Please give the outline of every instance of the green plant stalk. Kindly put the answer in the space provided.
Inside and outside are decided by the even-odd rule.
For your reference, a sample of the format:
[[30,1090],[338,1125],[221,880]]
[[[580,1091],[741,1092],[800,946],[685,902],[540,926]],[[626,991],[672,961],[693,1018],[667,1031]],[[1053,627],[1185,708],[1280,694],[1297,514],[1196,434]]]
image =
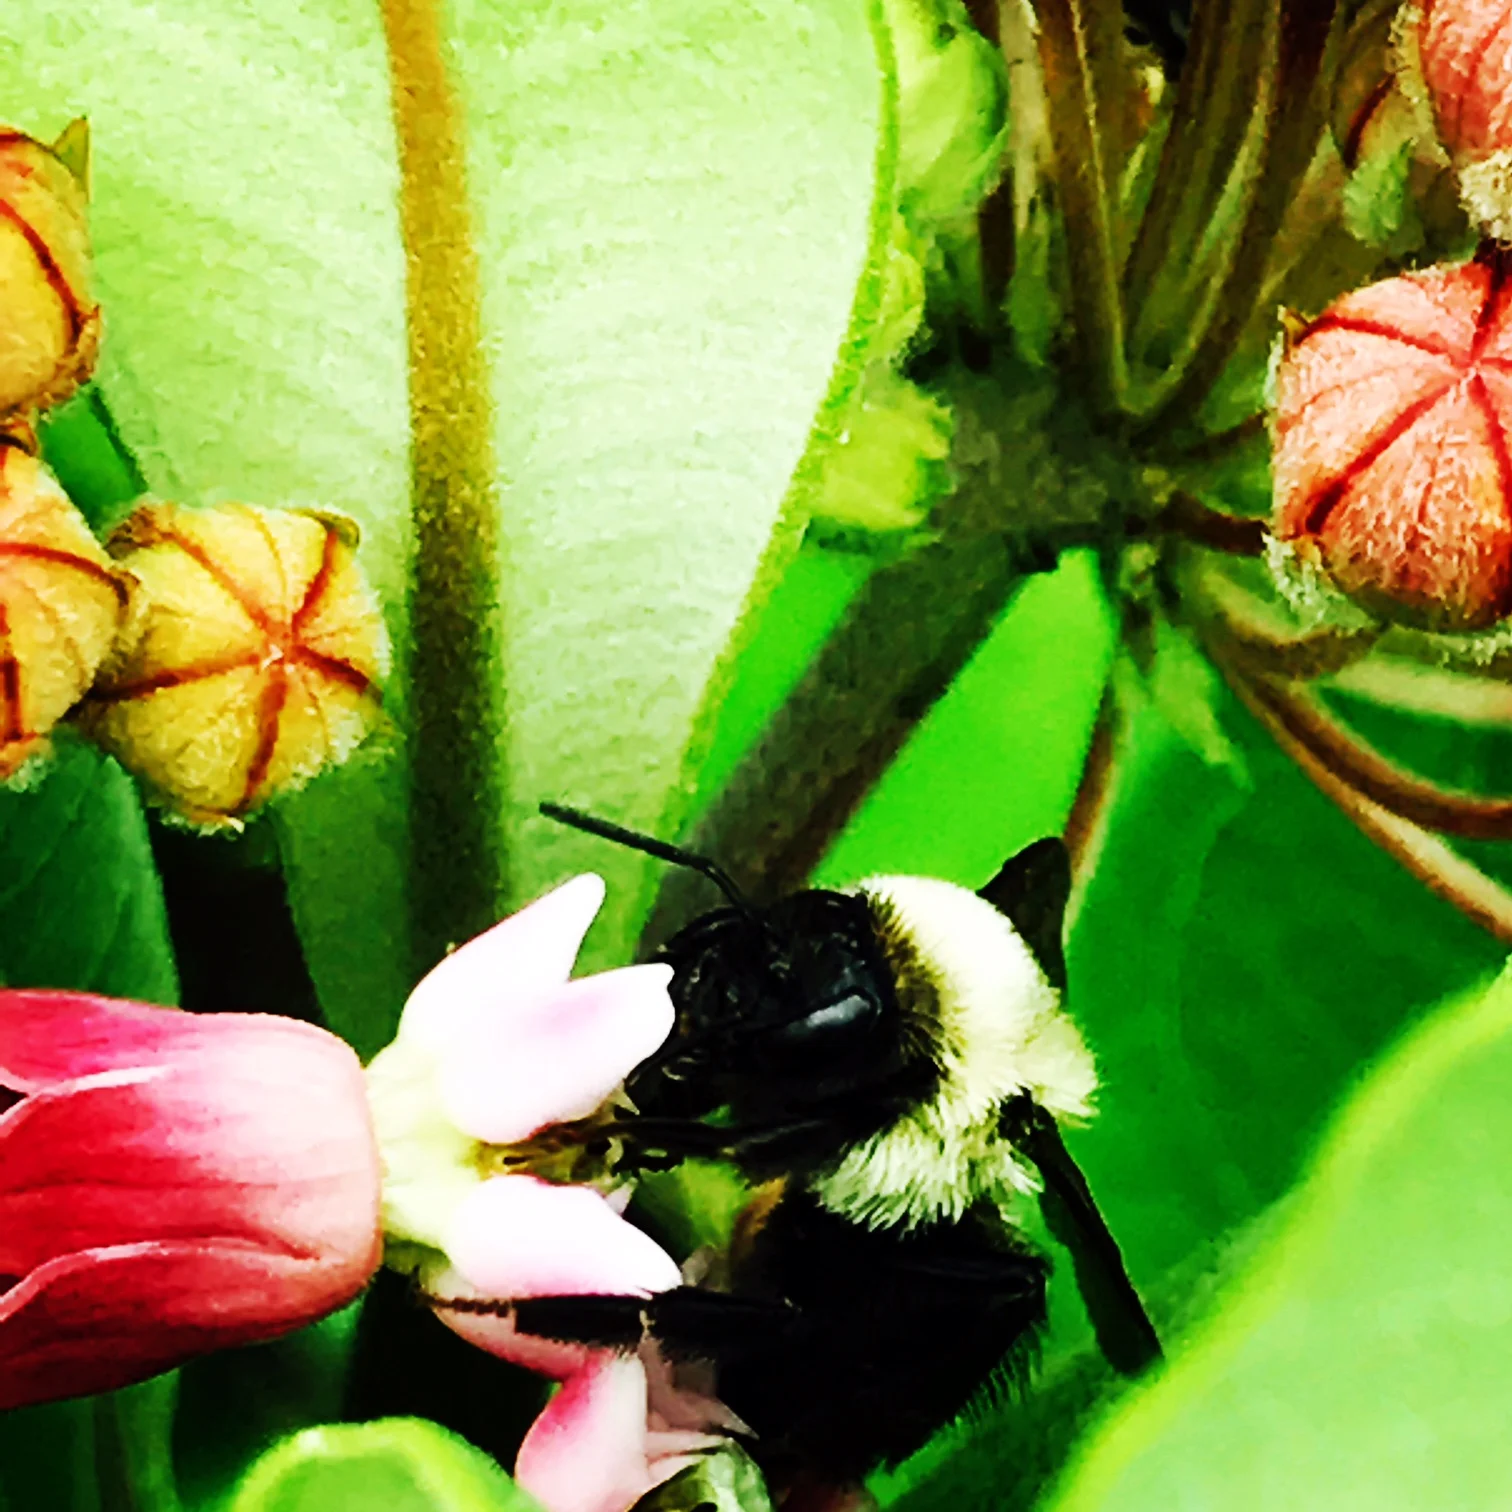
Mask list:
[[1193,11],[1190,49],[1177,91],[1173,115],[1148,203],[1128,259],[1124,283],[1133,352],[1140,350],[1151,335],[1162,334],[1152,306],[1180,309],[1179,301],[1161,297],[1168,284],[1187,285],[1198,243],[1217,210],[1249,130],[1257,99],[1270,87],[1268,75],[1250,76],[1257,58],[1273,69],[1267,33],[1274,0],[1198,0]]
[[175,1371],[142,1384],[92,1399],[96,1474],[99,1486],[101,1512],[183,1512],[173,1466],[172,1433],[180,1379]]
[[1502,943],[1512,945],[1512,893],[1433,833],[1379,804],[1302,742],[1237,663],[1227,659],[1211,640],[1207,647],[1224,679],[1280,747],[1304,773],[1371,840],[1432,891]]
[[1279,232],[1293,196],[1313,160],[1324,125],[1319,81],[1337,0],[1284,0],[1281,14],[1276,87],[1267,122],[1265,147],[1248,209],[1233,244],[1232,258],[1199,338],[1176,379],[1142,421],[1144,432],[1154,432],[1168,421],[1195,414],[1226,367],[1250,319]]
[[415,965],[421,971],[499,916],[507,896],[500,744],[503,704],[497,583],[499,502],[493,443],[493,415],[481,334],[481,283],[467,191],[461,106],[446,70],[438,0],[383,0],[382,13],[390,60],[393,108],[399,150],[401,227],[405,249],[410,392],[413,556],[408,613],[407,703],[411,778],[410,839]]
[[[910,735],[986,637],[1023,577],[1024,563],[1007,536],[937,541],[872,575],[803,678],[736,771],[690,841],[694,849],[717,857],[756,903],[766,902],[800,887]],[[655,944],[695,912],[704,896],[697,879],[672,871],[663,884],[644,939]]]
[[1060,206],[1065,223],[1072,322],[1072,361],[1087,386],[1092,408],[1108,415],[1120,409],[1126,384],[1123,308],[1117,266],[1116,197],[1115,120],[1120,14],[1117,7],[1094,0],[1046,0],[1036,11]]

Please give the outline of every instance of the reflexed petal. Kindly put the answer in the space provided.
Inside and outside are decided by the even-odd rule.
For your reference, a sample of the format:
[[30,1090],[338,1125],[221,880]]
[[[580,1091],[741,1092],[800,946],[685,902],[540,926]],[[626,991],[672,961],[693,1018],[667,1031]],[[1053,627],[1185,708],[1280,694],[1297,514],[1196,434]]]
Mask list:
[[600,877],[586,873],[567,882],[448,955],[415,988],[404,1009],[399,1032],[437,1050],[468,1036],[481,1015],[508,1020],[519,1007],[531,1005],[541,994],[566,982],[583,940],[604,899],[605,887]]
[[[83,1252],[50,1263],[0,1297],[0,1409],[113,1389],[170,1368],[193,1354],[269,1338],[308,1324],[350,1300],[366,1278],[355,1271],[339,1278],[317,1259],[206,1241],[143,1244]],[[378,1260],[376,1236],[370,1262]]]
[[123,1068],[156,1064],[191,1051],[195,1045],[214,1039],[221,1016],[205,1018],[183,1012],[73,992],[42,990],[0,990],[0,1085],[25,1093],[59,1082]]
[[116,1071],[33,1095],[0,1116],[0,1271],[15,1275],[71,1251],[142,1241],[203,1240],[282,1250],[342,1271],[368,1263],[376,1231],[379,1174],[360,1066],[346,1044],[309,1025],[271,1016],[217,1015],[202,1021],[221,1033],[174,1064],[137,1071]]
[[474,1026],[465,1040],[450,1044],[441,1057],[441,1094],[450,1120],[474,1137],[494,1144],[521,1140],[549,1124],[570,1121],[593,1112],[632,1069],[660,1046],[672,1029],[675,1014],[667,989],[673,972],[666,965],[644,965],[611,971],[578,980],[531,1004],[528,1011],[490,1015]]
[[604,1356],[566,1382],[532,1426],[520,1448],[515,1467],[516,1480],[552,1512],[624,1512],[655,1483],[646,1452],[646,1385],[643,1367],[635,1357]]
[[551,1184],[525,1175],[492,1178],[465,1197],[453,1216],[444,1244],[446,1254],[477,1295],[506,1299],[583,1294],[646,1294],[678,1286],[681,1280],[677,1264],[652,1239],[616,1215],[605,1200],[590,1188]]

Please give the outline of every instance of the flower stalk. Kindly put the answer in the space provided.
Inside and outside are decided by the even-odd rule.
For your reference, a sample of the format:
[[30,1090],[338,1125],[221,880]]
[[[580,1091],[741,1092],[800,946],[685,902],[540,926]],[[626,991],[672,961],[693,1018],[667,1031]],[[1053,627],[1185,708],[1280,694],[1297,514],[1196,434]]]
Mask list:
[[1122,19],[1119,7],[1104,0],[1047,0],[1037,8],[1041,58],[1056,165],[1056,184],[1066,230],[1070,299],[1072,364],[1089,386],[1092,409],[1109,415],[1121,409],[1127,384],[1123,310],[1119,287],[1118,178],[1121,157],[1118,118],[1122,89],[1119,69]]
[[390,61],[393,111],[399,150],[401,227],[405,248],[410,381],[413,559],[408,614],[409,639],[406,693],[410,739],[412,931],[417,963],[424,968],[499,916],[507,887],[499,733],[503,715],[499,592],[499,501],[488,368],[483,352],[480,272],[467,185],[461,106],[446,70],[440,6],[433,0],[385,0],[381,8]]

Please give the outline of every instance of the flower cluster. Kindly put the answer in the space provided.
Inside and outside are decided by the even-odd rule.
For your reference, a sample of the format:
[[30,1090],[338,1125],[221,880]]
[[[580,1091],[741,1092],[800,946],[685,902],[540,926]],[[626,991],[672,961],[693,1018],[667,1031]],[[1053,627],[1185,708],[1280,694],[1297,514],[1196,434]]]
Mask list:
[[1407,7],[1397,19],[1408,92],[1424,96],[1444,152],[1454,166],[1467,207],[1487,236],[1473,260],[1391,278],[1346,295],[1309,323],[1293,325],[1277,366],[1273,420],[1276,537],[1372,613],[1438,631],[1477,632],[1512,615],[1512,262],[1499,240],[1512,231],[1512,10],[1500,3],[1445,2]]
[[0,130],[0,724],[0,781],[15,775],[45,745],[49,731],[84,699],[80,725],[184,817],[206,826],[228,823],[349,754],[374,725],[387,655],[382,618],[357,563],[355,526],[335,516],[233,505],[193,510],[159,504],[138,509],[101,549],[84,517],[37,459],[36,416],[89,380],[99,344],[100,310],[90,293],[91,264],[86,219],[89,135],[81,121],[50,146],[15,130]]
[[645,1295],[680,1284],[677,1262],[619,1213],[627,1193],[613,1169],[551,1131],[595,1119],[633,1066],[658,1047],[673,1025],[665,966],[639,966],[569,981],[573,959],[604,897],[601,880],[582,875],[451,954],[414,989],[395,1040],[363,1071],[345,1043],[312,1025],[274,1016],[188,1013],[75,993],[0,991],[0,1083],[11,1096],[0,1122],[0,1270],[11,1282],[0,1298],[0,1407],[110,1389],[148,1376],[203,1351],[275,1336],[321,1317],[361,1292],[386,1249],[391,1265],[414,1272],[446,1323],[483,1348],[562,1383],[520,1448],[517,1476],[553,1512],[618,1512],[714,1443],[730,1420],[717,1403],[678,1387],[652,1347],[632,1356],[518,1336],[509,1318],[447,1309],[445,1301],[604,1293]]

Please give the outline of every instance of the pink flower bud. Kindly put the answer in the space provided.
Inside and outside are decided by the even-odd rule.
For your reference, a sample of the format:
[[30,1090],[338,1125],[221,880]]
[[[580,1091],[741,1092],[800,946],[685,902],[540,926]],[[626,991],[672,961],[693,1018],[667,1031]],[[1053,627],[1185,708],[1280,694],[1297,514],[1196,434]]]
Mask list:
[[1512,275],[1500,257],[1389,279],[1348,295],[1291,338],[1278,366],[1274,420],[1274,534],[1317,562],[1337,586],[1376,612],[1440,630],[1468,630],[1492,625],[1512,611],[1512,462],[1507,431],[1512,421]]
[[146,1378],[201,1352],[273,1337],[321,1318],[355,1296],[379,1263],[379,1166],[359,1062],[345,1043],[310,1025],[276,1016],[193,1014],[65,992],[0,991],[0,1085],[19,1095],[0,1117],[0,1324],[0,1408],[107,1390]]
[[51,147],[18,131],[0,128],[0,413],[57,403],[90,375],[98,346],[99,310],[89,291],[90,255],[85,217],[87,133],[78,121]]
[[1505,240],[1512,236],[1512,5],[1506,0],[1419,0],[1414,12],[1404,12],[1409,24],[1403,28],[1403,82],[1409,90],[1426,92],[1438,138],[1458,171],[1464,206],[1491,236]]
[[111,646],[121,622],[126,593],[124,583],[80,513],[36,459],[18,446],[0,440],[0,780],[11,777],[44,742],[53,725],[83,696]]

